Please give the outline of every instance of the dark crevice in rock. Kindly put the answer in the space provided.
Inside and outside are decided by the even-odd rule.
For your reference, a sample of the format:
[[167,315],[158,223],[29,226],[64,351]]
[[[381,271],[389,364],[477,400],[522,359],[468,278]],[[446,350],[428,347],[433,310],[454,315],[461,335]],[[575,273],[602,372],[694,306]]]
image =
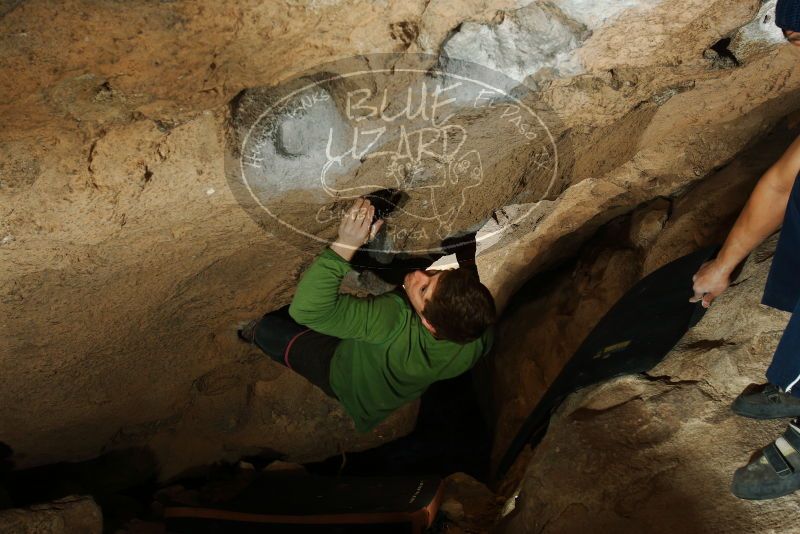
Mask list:
[[94,156],[94,152],[99,139],[95,139],[91,144],[89,149],[89,153],[87,159],[87,169],[91,175],[93,172],[92,164]]
[[727,69],[739,67],[741,64],[729,47],[731,42],[730,36],[725,38],[721,39],[715,43],[702,54],[707,59],[711,61],[713,68],[720,69]]
[[244,98],[247,93],[247,89],[243,89],[243,90],[236,94],[229,102],[229,106],[231,117],[236,117],[238,114],[242,106]]
[[163,133],[169,133],[175,126],[175,124],[171,124],[161,120],[157,119],[153,119],[153,122],[159,130]]
[[699,380],[674,380],[673,377],[666,375],[651,375],[645,372],[639,375],[645,380],[652,382],[656,382],[671,386],[682,385],[695,385],[703,382]]
[[739,66],[740,63],[733,53],[730,51],[729,46],[731,42],[731,37],[726,37],[716,42],[716,43],[710,47],[722,58],[728,58],[733,62],[735,66]]
[[723,339],[716,339],[714,340],[701,340],[689,343],[683,346],[684,349],[689,350],[693,350],[708,351],[725,346],[732,346],[736,343],[729,342]]
[[690,90],[694,88],[696,83],[695,80],[686,80],[679,83],[671,85],[658,92],[649,99],[636,104],[635,109],[646,103],[651,102],[659,106],[663,105],[674,96]]
[[774,251],[770,251],[769,253],[766,253],[762,255],[757,256],[755,260],[754,260],[756,264],[762,263],[770,259],[774,256]]
[[638,395],[622,402],[600,409],[584,408],[579,408],[570,414],[570,419],[574,421],[584,421],[616,410],[632,402],[642,400],[642,396]]
[[730,288],[735,287],[741,284],[750,279],[750,277],[744,277],[746,278],[738,279],[736,280],[729,285]]
[[[93,162],[96,148],[98,143],[106,134],[106,130],[100,130],[96,138],[91,142],[87,159],[87,169],[89,173],[90,177],[94,174]],[[91,185],[97,189],[97,185],[92,178]]]

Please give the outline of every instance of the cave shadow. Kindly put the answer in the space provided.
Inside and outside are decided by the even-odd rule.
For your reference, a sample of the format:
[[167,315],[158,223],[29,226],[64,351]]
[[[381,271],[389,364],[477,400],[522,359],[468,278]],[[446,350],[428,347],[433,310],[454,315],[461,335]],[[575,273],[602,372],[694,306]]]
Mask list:
[[428,255],[413,255],[401,253],[394,254],[388,263],[380,261],[367,251],[362,248],[355,253],[350,263],[357,272],[372,271],[386,283],[397,286],[402,285],[405,275],[416,270],[424,270],[446,254],[442,253],[436,253]]
[[[114,532],[130,519],[148,516],[152,496],[158,487],[157,478],[159,467],[155,456],[149,448],[135,447],[112,451],[90,460],[79,462],[62,462],[13,471],[8,457],[0,462],[3,487],[5,491],[6,503],[0,502],[0,508],[24,508],[34,504],[52,501],[73,495],[90,495],[101,508],[103,513],[104,532]],[[11,450],[9,446],[0,447],[0,454],[5,454],[5,449]]]
[[487,481],[489,473],[489,459],[492,441],[488,426],[481,415],[472,372],[467,372],[457,377],[433,383],[422,396],[416,425],[410,434],[375,448],[366,451],[347,454],[345,463],[340,455],[323,461],[304,465],[310,473],[322,475],[389,476],[396,475],[437,475],[443,478],[457,472],[463,472],[481,481]]

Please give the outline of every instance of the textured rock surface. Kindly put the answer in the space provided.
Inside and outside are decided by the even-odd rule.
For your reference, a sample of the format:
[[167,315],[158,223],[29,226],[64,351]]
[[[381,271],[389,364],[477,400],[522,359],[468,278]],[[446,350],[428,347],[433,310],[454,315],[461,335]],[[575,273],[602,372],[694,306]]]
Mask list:
[[[703,52],[757,18],[760,3],[754,0],[613,2],[606,12],[587,2],[439,2],[282,1],[278,2],[104,2],[73,0],[56,4],[31,0],[2,4],[0,26],[0,260],[0,441],[10,446],[17,467],[88,458],[129,445],[151,447],[168,477],[196,464],[258,452],[303,461],[372,446],[407,432],[414,423],[413,405],[369,435],[357,435],[346,415],[315,389],[236,341],[236,323],[288,303],[299,274],[320,247],[292,248],[266,234],[240,209],[226,183],[223,163],[228,104],[243,88],[273,86],[318,63],[359,53],[414,51],[471,55],[476,44],[507,63],[495,65],[525,76],[562,120],[560,187],[521,224],[510,225],[478,261],[501,306],[525,279],[571,254],[601,225],[658,197],[674,197],[721,166],[800,103],[797,51],[775,39],[737,32],[738,67]],[[564,28],[563,49],[548,49],[530,35],[560,23]],[[647,241],[660,216],[642,221],[636,239]],[[623,265],[627,258],[608,253],[609,265]]]
[[728,492],[733,470],[747,463],[752,453],[775,438],[783,429],[787,421],[756,421],[733,415],[729,403],[747,384],[764,382],[763,375],[789,315],[759,304],[775,243],[774,237],[750,257],[735,286],[717,300],[703,319],[658,366],[645,375],[621,378],[572,394],[555,414],[547,435],[532,456],[522,481],[516,511],[506,519],[505,532],[661,532],[795,532],[794,519],[798,511],[797,498],[792,496],[757,503],[738,499]]
[[497,522],[503,501],[502,497],[497,496],[483,484],[464,473],[454,473],[446,478],[440,510],[447,520],[447,526],[442,530],[454,534],[474,532],[488,532]]
[[[493,359],[484,363],[482,377],[491,393],[491,420],[495,422],[493,461],[497,462],[524,420],[594,326],[611,306],[640,278],[672,260],[690,252],[722,241],[760,175],[776,160],[800,132],[796,125],[787,120],[778,125],[768,136],[742,153],[728,165],[673,200],[659,199],[613,221],[585,244],[578,259],[558,272],[536,277],[526,284],[501,322],[498,346]],[[505,484],[510,485],[522,475],[518,470]],[[523,454],[518,463],[518,469],[523,468],[527,459]]]
[[4,532],[20,534],[100,534],[103,530],[103,523],[101,510],[90,497],[68,497],[49,503],[32,506],[26,509],[13,509],[0,511],[0,532]]

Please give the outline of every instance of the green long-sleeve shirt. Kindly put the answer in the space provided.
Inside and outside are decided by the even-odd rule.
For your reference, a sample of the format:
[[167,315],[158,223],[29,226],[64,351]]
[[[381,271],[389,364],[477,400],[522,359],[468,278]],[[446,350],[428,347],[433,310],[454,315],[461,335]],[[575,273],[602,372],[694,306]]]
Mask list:
[[296,321],[318,332],[342,338],[336,349],[331,363],[330,380],[332,389],[361,432],[369,431],[400,406],[420,396],[435,381],[455,377],[471,368],[482,354],[488,352],[493,340],[493,331],[491,327],[477,340],[464,344],[434,338],[401,292],[393,291],[376,297],[360,298],[339,293],[340,280],[351,269],[350,264],[329,248],[325,248],[302,276],[289,309],[290,316]]

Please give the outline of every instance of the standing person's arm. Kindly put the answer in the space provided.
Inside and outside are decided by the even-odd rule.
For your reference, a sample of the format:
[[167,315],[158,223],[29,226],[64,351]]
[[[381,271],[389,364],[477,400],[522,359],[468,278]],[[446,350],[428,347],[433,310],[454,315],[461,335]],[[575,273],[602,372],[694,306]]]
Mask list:
[[793,184],[800,170],[800,137],[798,137],[775,164],[762,176],[729,234],[717,258],[704,264],[693,277],[693,284],[694,295],[690,302],[702,301],[702,305],[706,307],[730,285],[730,276],[738,264],[757,246],[781,226]]

